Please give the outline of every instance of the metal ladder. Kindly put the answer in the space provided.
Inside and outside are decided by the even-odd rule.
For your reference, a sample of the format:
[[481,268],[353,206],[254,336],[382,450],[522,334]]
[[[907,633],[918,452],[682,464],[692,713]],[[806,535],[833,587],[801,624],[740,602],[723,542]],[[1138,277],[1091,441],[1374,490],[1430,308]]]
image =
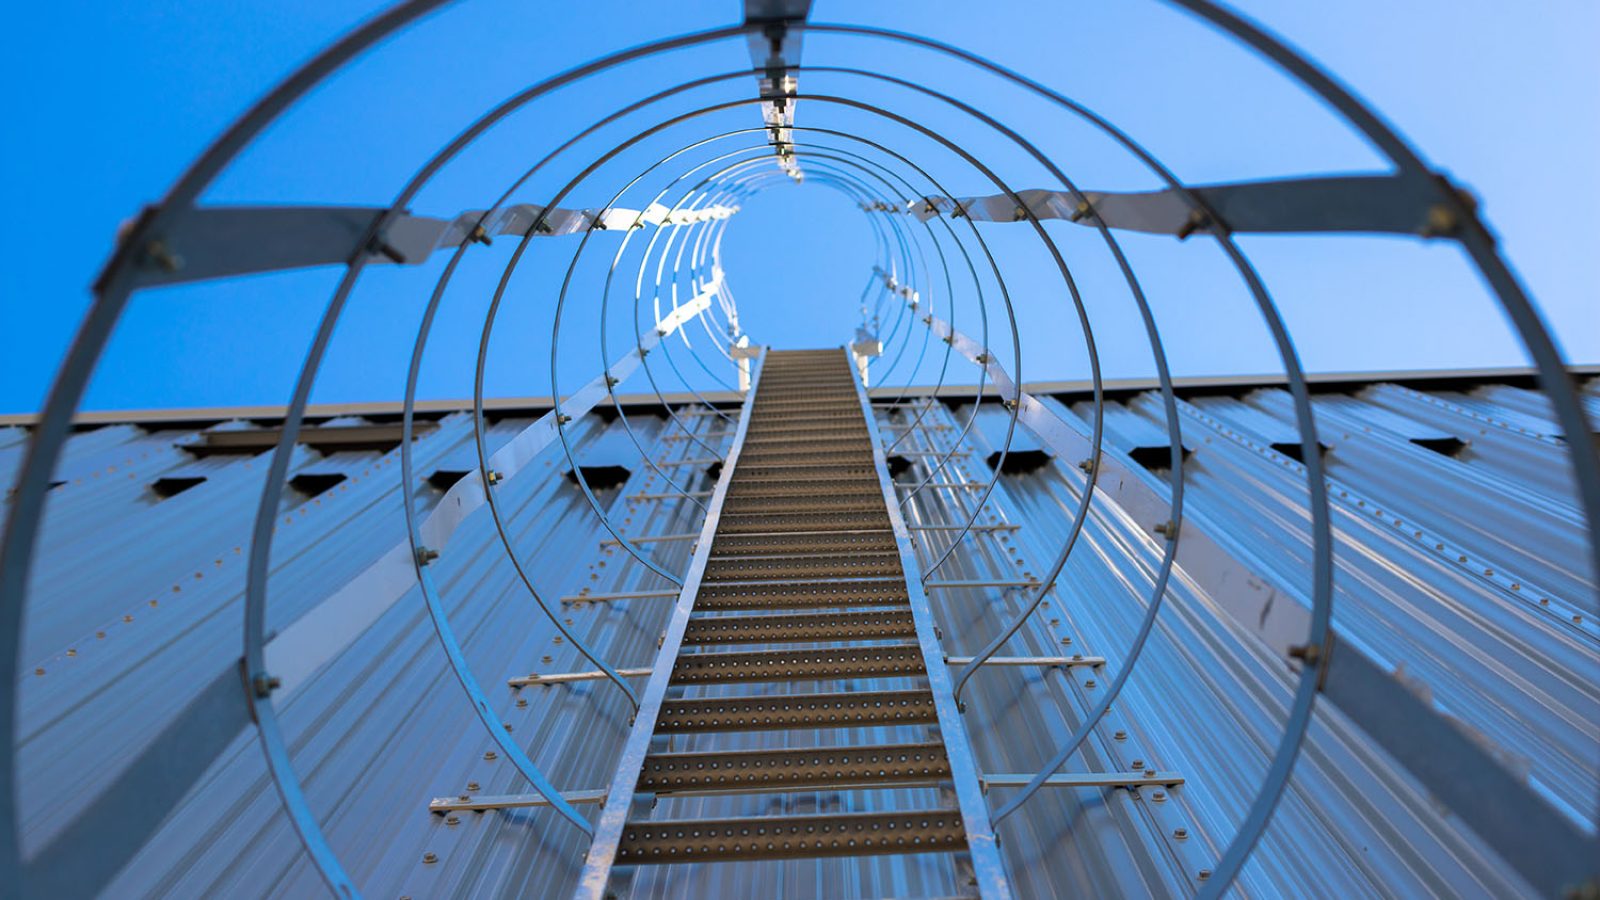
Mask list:
[[[593,899],[623,893],[636,865],[925,853],[957,853],[957,868],[981,897],[1010,896],[972,753],[951,692],[949,673],[861,384],[844,350],[767,352],[746,403],[694,557],[610,788],[575,896]],[[886,800],[876,811],[829,814],[657,820],[649,817],[657,795],[904,788],[930,785],[955,802],[901,810]],[[673,753],[672,736],[698,733],[865,728],[886,725],[927,725],[927,739],[921,742]],[[802,693],[699,696],[704,685],[816,682],[835,688]],[[852,692],[838,683],[862,677],[907,682],[896,689]],[[805,643],[805,650],[766,646]]]

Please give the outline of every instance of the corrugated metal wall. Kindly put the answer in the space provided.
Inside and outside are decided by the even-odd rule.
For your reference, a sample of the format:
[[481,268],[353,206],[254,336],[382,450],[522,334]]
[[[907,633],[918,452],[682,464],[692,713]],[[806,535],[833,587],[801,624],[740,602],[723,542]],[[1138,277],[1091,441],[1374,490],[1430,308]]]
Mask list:
[[[1385,383],[1316,397],[1334,498],[1337,556],[1335,623],[1342,635],[1429,695],[1592,833],[1600,784],[1600,626],[1562,445],[1537,393],[1492,383],[1430,392]],[[244,556],[266,457],[189,454],[196,426],[113,424],[77,433],[69,444],[51,498],[24,636],[20,758],[26,853],[54,837],[240,648]],[[586,843],[550,811],[429,814],[428,798],[459,793],[517,793],[520,779],[492,747],[442,658],[420,597],[412,590],[280,709],[297,767],[333,847],[368,896],[563,896],[570,892]],[[1047,789],[1001,828],[1002,846],[1019,896],[1190,895],[1228,841],[1257,789],[1282,726],[1292,675],[1217,609],[1209,586],[1179,574],[1129,687],[1068,768],[1079,771],[1155,768],[1185,777],[1175,789]],[[1237,887],[1250,896],[1519,895],[1527,889],[1327,704],[1322,704],[1285,800]],[[968,686],[966,719],[983,772],[1032,773],[1114,675],[1149,596],[1161,547],[1149,524],[1097,500],[1083,539],[1050,599],[1007,648],[1008,654],[1105,656],[1106,668],[986,668]],[[607,681],[509,690],[506,676],[589,669],[518,583],[482,511],[459,530],[435,574],[469,659],[502,716],[557,785],[573,790],[603,787],[628,727],[628,706]],[[1179,405],[1188,458],[1186,515],[1283,592],[1303,599],[1310,557],[1303,469],[1288,453],[1296,440],[1286,393],[1266,388],[1190,396]],[[252,733],[241,735],[107,892],[107,896],[318,896],[325,890],[286,821]],[[397,451],[320,453],[300,447],[291,474],[345,475],[326,492],[285,501],[274,545],[268,628],[282,628],[316,606],[402,537]],[[499,493],[535,583],[548,597],[669,587],[607,541],[555,446]],[[950,873],[925,857],[670,867],[637,879],[638,896],[868,896],[946,891]],[[979,522],[1003,527],[972,536],[940,571],[939,579],[995,581],[1042,575],[1056,554],[1085,476],[1071,459],[1005,478]],[[963,439],[970,405],[946,399],[898,449],[916,464],[900,480],[920,481],[938,451],[964,452],[905,508],[912,525],[962,523],[1004,430],[1005,411],[985,405]],[[576,424],[580,463],[629,465],[629,482],[600,496],[631,536],[693,533],[702,519],[693,503],[650,499],[671,489],[639,461],[620,424],[592,414]],[[649,666],[669,603],[648,598],[562,605],[571,625],[617,666]],[[1014,588],[936,590],[931,597],[951,656],[975,653],[1023,598]],[[470,416],[456,412],[414,445],[418,477],[475,468]],[[1165,443],[1157,398],[1137,393],[1107,407],[1107,444],[1120,454]],[[860,791],[664,802],[756,814],[850,808]],[[641,411],[629,420],[660,464],[704,454],[667,419]],[[0,429],[0,480],[9,481],[25,444],[25,429]],[[661,541],[653,557],[671,571],[684,567],[690,542]],[[490,451],[532,421],[509,415],[490,428]],[[665,469],[694,491],[710,486],[701,465]],[[937,559],[948,533],[921,531],[923,565]],[[721,419],[684,417],[713,444]],[[426,507],[443,493],[427,482],[408,486]],[[1079,398],[1061,397],[1059,411],[1087,415]],[[909,420],[905,407],[882,411],[885,424]],[[1600,416],[1600,390],[1588,383],[1590,415]],[[820,734],[772,738],[818,744]],[[1164,492],[1163,471],[1145,473]]]

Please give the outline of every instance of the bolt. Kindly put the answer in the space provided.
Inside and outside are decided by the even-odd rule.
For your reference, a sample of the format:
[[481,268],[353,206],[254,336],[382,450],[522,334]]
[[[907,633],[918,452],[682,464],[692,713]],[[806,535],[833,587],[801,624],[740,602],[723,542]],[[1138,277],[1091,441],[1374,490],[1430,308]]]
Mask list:
[[460,820],[459,816],[453,814],[446,817],[445,824],[449,826],[454,826],[459,824]]
[[258,673],[252,678],[252,683],[256,696],[262,698],[269,697],[273,691],[281,687],[281,679],[264,673]]
[[1314,666],[1318,663],[1321,651],[1320,646],[1312,644],[1293,645],[1287,650],[1290,658],[1301,660],[1305,665]]
[[487,482],[491,485],[495,485],[499,483],[503,480],[503,476],[497,471],[493,470],[489,470],[486,475]]
[[155,240],[146,244],[145,255],[148,260],[164,271],[169,273],[178,271],[183,267],[184,261],[182,257],[172,252],[162,240]]
[[1114,739],[1118,741],[1127,741],[1127,731],[1119,730],[1113,734]]
[[1166,792],[1158,790],[1152,793],[1152,799],[1156,802],[1164,802],[1167,798]]
[[516,703],[517,708],[525,708],[528,706],[528,702],[526,698],[519,698]]
[[1180,827],[1173,830],[1173,837],[1179,840],[1187,839],[1188,835],[1187,828]]
[[440,555],[438,551],[432,549],[424,546],[420,546],[415,550],[415,555],[418,565],[426,566],[434,560],[438,559]]
[[466,789],[470,792],[475,792],[480,790],[480,785],[476,782],[469,782]]
[[1207,869],[1201,869],[1197,874],[1199,880],[1205,881],[1211,877],[1211,870]]
[[1131,768],[1136,770],[1144,767],[1144,760],[1134,760],[1131,765]]
[[423,864],[433,864],[437,862],[438,858],[436,854],[431,852],[428,852],[423,855]]
[[1460,225],[1458,217],[1451,209],[1442,204],[1437,204],[1430,207],[1427,214],[1427,220],[1421,232],[1423,237],[1442,237],[1452,235],[1458,230]]
[[493,761],[497,759],[497,753],[494,751],[486,751],[483,758],[487,761]]

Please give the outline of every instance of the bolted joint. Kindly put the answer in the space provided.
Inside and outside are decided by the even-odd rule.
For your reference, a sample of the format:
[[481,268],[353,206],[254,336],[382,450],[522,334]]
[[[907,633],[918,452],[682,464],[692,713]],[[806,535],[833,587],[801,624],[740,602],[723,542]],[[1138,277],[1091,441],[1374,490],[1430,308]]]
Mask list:
[[251,682],[255,695],[259,698],[267,698],[276,690],[281,687],[281,679],[263,672],[253,676]]
[[1177,527],[1172,521],[1167,521],[1152,527],[1154,532],[1163,536],[1169,540],[1176,538],[1178,531]]
[[991,357],[986,351],[977,355],[974,360],[978,365],[986,365],[991,361]]
[[184,264],[183,258],[172,251],[163,240],[151,240],[145,247],[144,258],[161,270],[170,273],[180,270]]
[[551,234],[553,230],[546,218],[541,217],[536,223],[533,230],[537,234],[542,234],[546,235]]
[[1300,661],[1307,666],[1316,666],[1321,658],[1321,646],[1313,644],[1292,645],[1287,652],[1289,657]]
[[557,413],[556,420],[558,424],[566,424],[572,422],[572,416],[562,413]]
[[1087,200],[1080,200],[1076,207],[1069,213],[1069,221],[1076,222],[1080,221],[1089,215],[1092,210],[1091,206]]
[[486,480],[489,485],[495,485],[504,480],[502,474],[494,470],[488,470],[486,474]]
[[615,386],[620,383],[620,379],[608,373],[605,376],[605,382],[607,387],[610,388]]
[[484,244],[486,247],[493,244],[483,224],[477,225],[469,236],[470,241]]
[[1461,223],[1458,216],[1452,208],[1445,204],[1434,204],[1428,208],[1426,221],[1421,231],[1421,236],[1428,238],[1436,238],[1451,237],[1459,232]]
[[415,551],[415,558],[418,565],[425,566],[438,559],[440,555],[438,551],[424,546],[418,546]]
[[1024,221],[1028,218],[1029,212],[1027,208],[1022,206],[1017,206],[1013,212],[1013,221],[1019,222]]
[[1184,224],[1175,235],[1181,241],[1186,239],[1196,232],[1211,225],[1211,219],[1203,209],[1192,209]]
[[1077,467],[1086,473],[1092,473],[1095,468],[1095,462],[1091,459],[1084,459],[1077,464]]
[[382,256],[397,264],[403,264],[407,261],[404,255],[397,249],[385,241],[379,236],[375,236],[369,244],[368,249],[369,254]]

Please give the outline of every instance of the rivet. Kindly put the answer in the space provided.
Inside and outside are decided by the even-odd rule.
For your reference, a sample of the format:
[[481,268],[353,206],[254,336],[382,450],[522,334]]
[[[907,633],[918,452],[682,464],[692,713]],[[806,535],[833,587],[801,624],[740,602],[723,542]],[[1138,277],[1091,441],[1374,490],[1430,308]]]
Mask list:
[[1141,759],[1137,760],[1134,760],[1131,765],[1131,769],[1142,769],[1144,765],[1144,761]]
[[1202,869],[1197,873],[1199,880],[1205,881],[1211,877],[1211,870],[1207,869]]
[[493,761],[497,759],[497,753],[494,751],[486,751],[483,758],[487,761]]
[[423,855],[423,864],[433,864],[437,862],[438,858],[436,854],[431,852],[428,852]]
[[1180,840],[1188,839],[1188,833],[1186,828],[1181,827],[1175,829],[1173,832],[1173,837]]
[[470,792],[475,792],[480,790],[480,785],[476,782],[469,782],[466,789]]
[[458,825],[460,821],[459,816],[453,814],[446,817],[445,824],[449,826],[453,826]]
[[1123,741],[1127,740],[1127,733],[1122,730],[1117,730],[1113,736],[1116,741]]

